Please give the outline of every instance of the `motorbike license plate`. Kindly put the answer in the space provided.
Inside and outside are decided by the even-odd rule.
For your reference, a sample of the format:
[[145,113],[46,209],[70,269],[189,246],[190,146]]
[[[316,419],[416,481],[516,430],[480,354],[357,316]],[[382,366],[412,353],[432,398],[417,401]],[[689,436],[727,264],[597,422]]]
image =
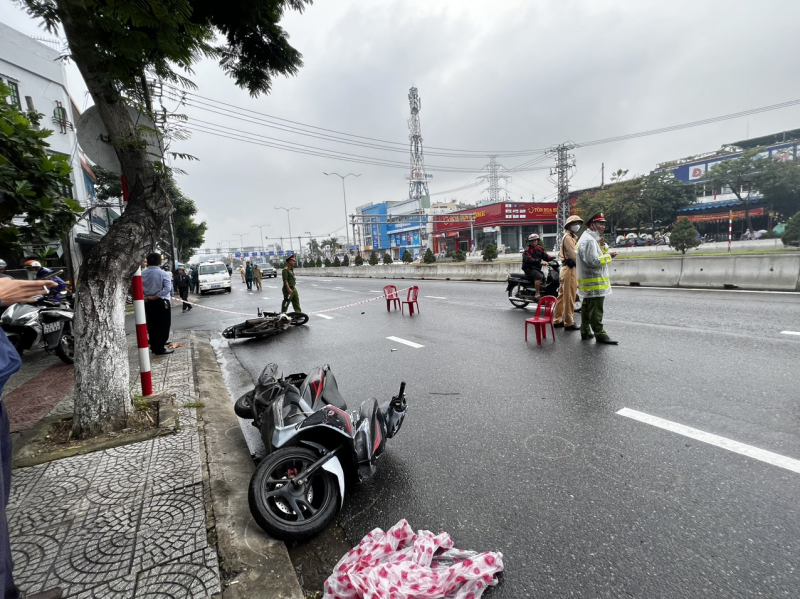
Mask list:
[[44,323],[42,328],[44,334],[52,333],[58,330],[61,326],[61,322],[54,322],[50,323]]

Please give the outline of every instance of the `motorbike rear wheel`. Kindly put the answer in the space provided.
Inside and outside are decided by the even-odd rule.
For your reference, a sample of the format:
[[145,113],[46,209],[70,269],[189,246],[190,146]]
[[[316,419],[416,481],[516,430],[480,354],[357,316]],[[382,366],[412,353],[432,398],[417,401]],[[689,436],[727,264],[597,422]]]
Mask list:
[[524,308],[529,305],[530,302],[514,297],[514,294],[518,292],[519,286],[507,292],[508,293],[508,298],[514,307],[519,308]]
[[57,356],[66,364],[74,364],[74,338],[72,331],[71,325],[68,321],[65,325],[59,344],[54,350]]
[[308,315],[304,313],[300,312],[291,312],[286,314],[291,318],[291,324],[295,326],[303,325],[307,323],[309,319]]
[[258,524],[265,532],[279,540],[301,540],[309,538],[321,532],[335,517],[340,505],[340,493],[336,476],[321,468],[299,489],[290,481],[320,457],[317,452],[303,447],[287,447],[279,450],[264,458],[257,468],[250,482],[248,494],[248,501],[251,513]]

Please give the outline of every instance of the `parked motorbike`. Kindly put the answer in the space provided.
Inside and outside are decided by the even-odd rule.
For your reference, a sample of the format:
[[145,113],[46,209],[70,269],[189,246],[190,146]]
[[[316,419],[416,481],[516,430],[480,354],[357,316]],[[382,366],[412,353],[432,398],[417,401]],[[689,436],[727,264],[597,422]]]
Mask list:
[[283,332],[291,326],[295,326],[304,325],[309,319],[308,315],[300,312],[281,313],[267,312],[262,312],[259,308],[258,313],[258,318],[246,320],[245,322],[226,328],[222,334],[226,339],[249,338],[262,338],[271,336]]
[[405,383],[401,383],[399,392],[386,406],[380,407],[375,397],[365,401],[350,411],[339,392],[336,381],[328,365],[314,368],[309,374],[299,373],[283,376],[272,362],[262,372],[254,389],[237,400],[234,411],[258,428],[268,454],[259,464],[250,482],[248,496],[250,511],[261,528],[273,537],[284,540],[301,540],[316,535],[334,518],[345,500],[345,479],[363,481],[374,475],[377,459],[385,449],[386,440],[396,436],[406,415]]
[[9,306],[5,311],[0,319],[0,323],[8,338],[20,355],[26,350],[30,349],[37,343],[49,353],[54,352],[64,362],[71,365],[74,361],[74,338],[72,324],[74,314],[73,310],[59,303],[44,300],[38,305],[18,303]]

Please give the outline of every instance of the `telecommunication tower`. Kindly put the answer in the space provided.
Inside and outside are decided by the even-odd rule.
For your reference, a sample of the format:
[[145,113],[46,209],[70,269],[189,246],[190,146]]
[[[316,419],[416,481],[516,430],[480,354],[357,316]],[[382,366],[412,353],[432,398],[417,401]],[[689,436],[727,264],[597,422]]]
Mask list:
[[428,179],[433,177],[425,172],[423,149],[419,112],[421,108],[421,102],[417,88],[411,87],[408,95],[411,113],[408,123],[410,132],[409,136],[410,142],[410,175],[408,175],[409,183],[409,199],[418,201],[419,208],[419,215],[420,255],[423,247],[423,200],[428,201],[429,196]]
[[497,155],[489,155],[490,161],[484,168],[488,169],[488,174],[477,178],[480,180],[486,180],[489,184],[489,198],[491,203],[499,202],[499,193],[500,189],[499,184],[499,180],[511,181],[511,177],[505,174],[501,174],[499,171],[500,168],[506,168],[496,162]]
[[[550,170],[550,181],[555,183],[557,188],[557,235],[556,239],[555,250],[559,250],[563,238],[566,221],[570,215],[569,188],[569,181],[574,174],[575,162],[575,156],[568,153],[577,146],[571,142],[567,142],[550,148],[549,153],[556,155],[556,166]],[[552,176],[556,176],[554,181]]]

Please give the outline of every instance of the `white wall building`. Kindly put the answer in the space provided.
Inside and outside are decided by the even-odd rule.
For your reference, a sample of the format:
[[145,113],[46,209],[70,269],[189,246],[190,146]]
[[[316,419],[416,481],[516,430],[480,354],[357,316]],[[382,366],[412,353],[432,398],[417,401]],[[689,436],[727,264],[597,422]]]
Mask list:
[[[95,201],[93,181],[94,176],[78,145],[75,128],[80,112],[70,96],[66,84],[66,75],[61,53],[50,47],[0,22],[0,79],[12,89],[11,101],[22,111],[35,111],[43,114],[40,124],[40,128],[53,130],[53,134],[46,140],[54,154],[67,155],[71,169],[72,188],[66,191],[85,208],[89,208]],[[104,208],[94,210],[76,225],[69,236],[68,256],[64,256],[65,249],[59,240],[52,240],[50,245],[66,263],[71,258],[71,266],[77,269],[83,261],[85,254],[105,233],[111,221],[119,215],[115,212]],[[33,247],[32,252],[42,249]]]

